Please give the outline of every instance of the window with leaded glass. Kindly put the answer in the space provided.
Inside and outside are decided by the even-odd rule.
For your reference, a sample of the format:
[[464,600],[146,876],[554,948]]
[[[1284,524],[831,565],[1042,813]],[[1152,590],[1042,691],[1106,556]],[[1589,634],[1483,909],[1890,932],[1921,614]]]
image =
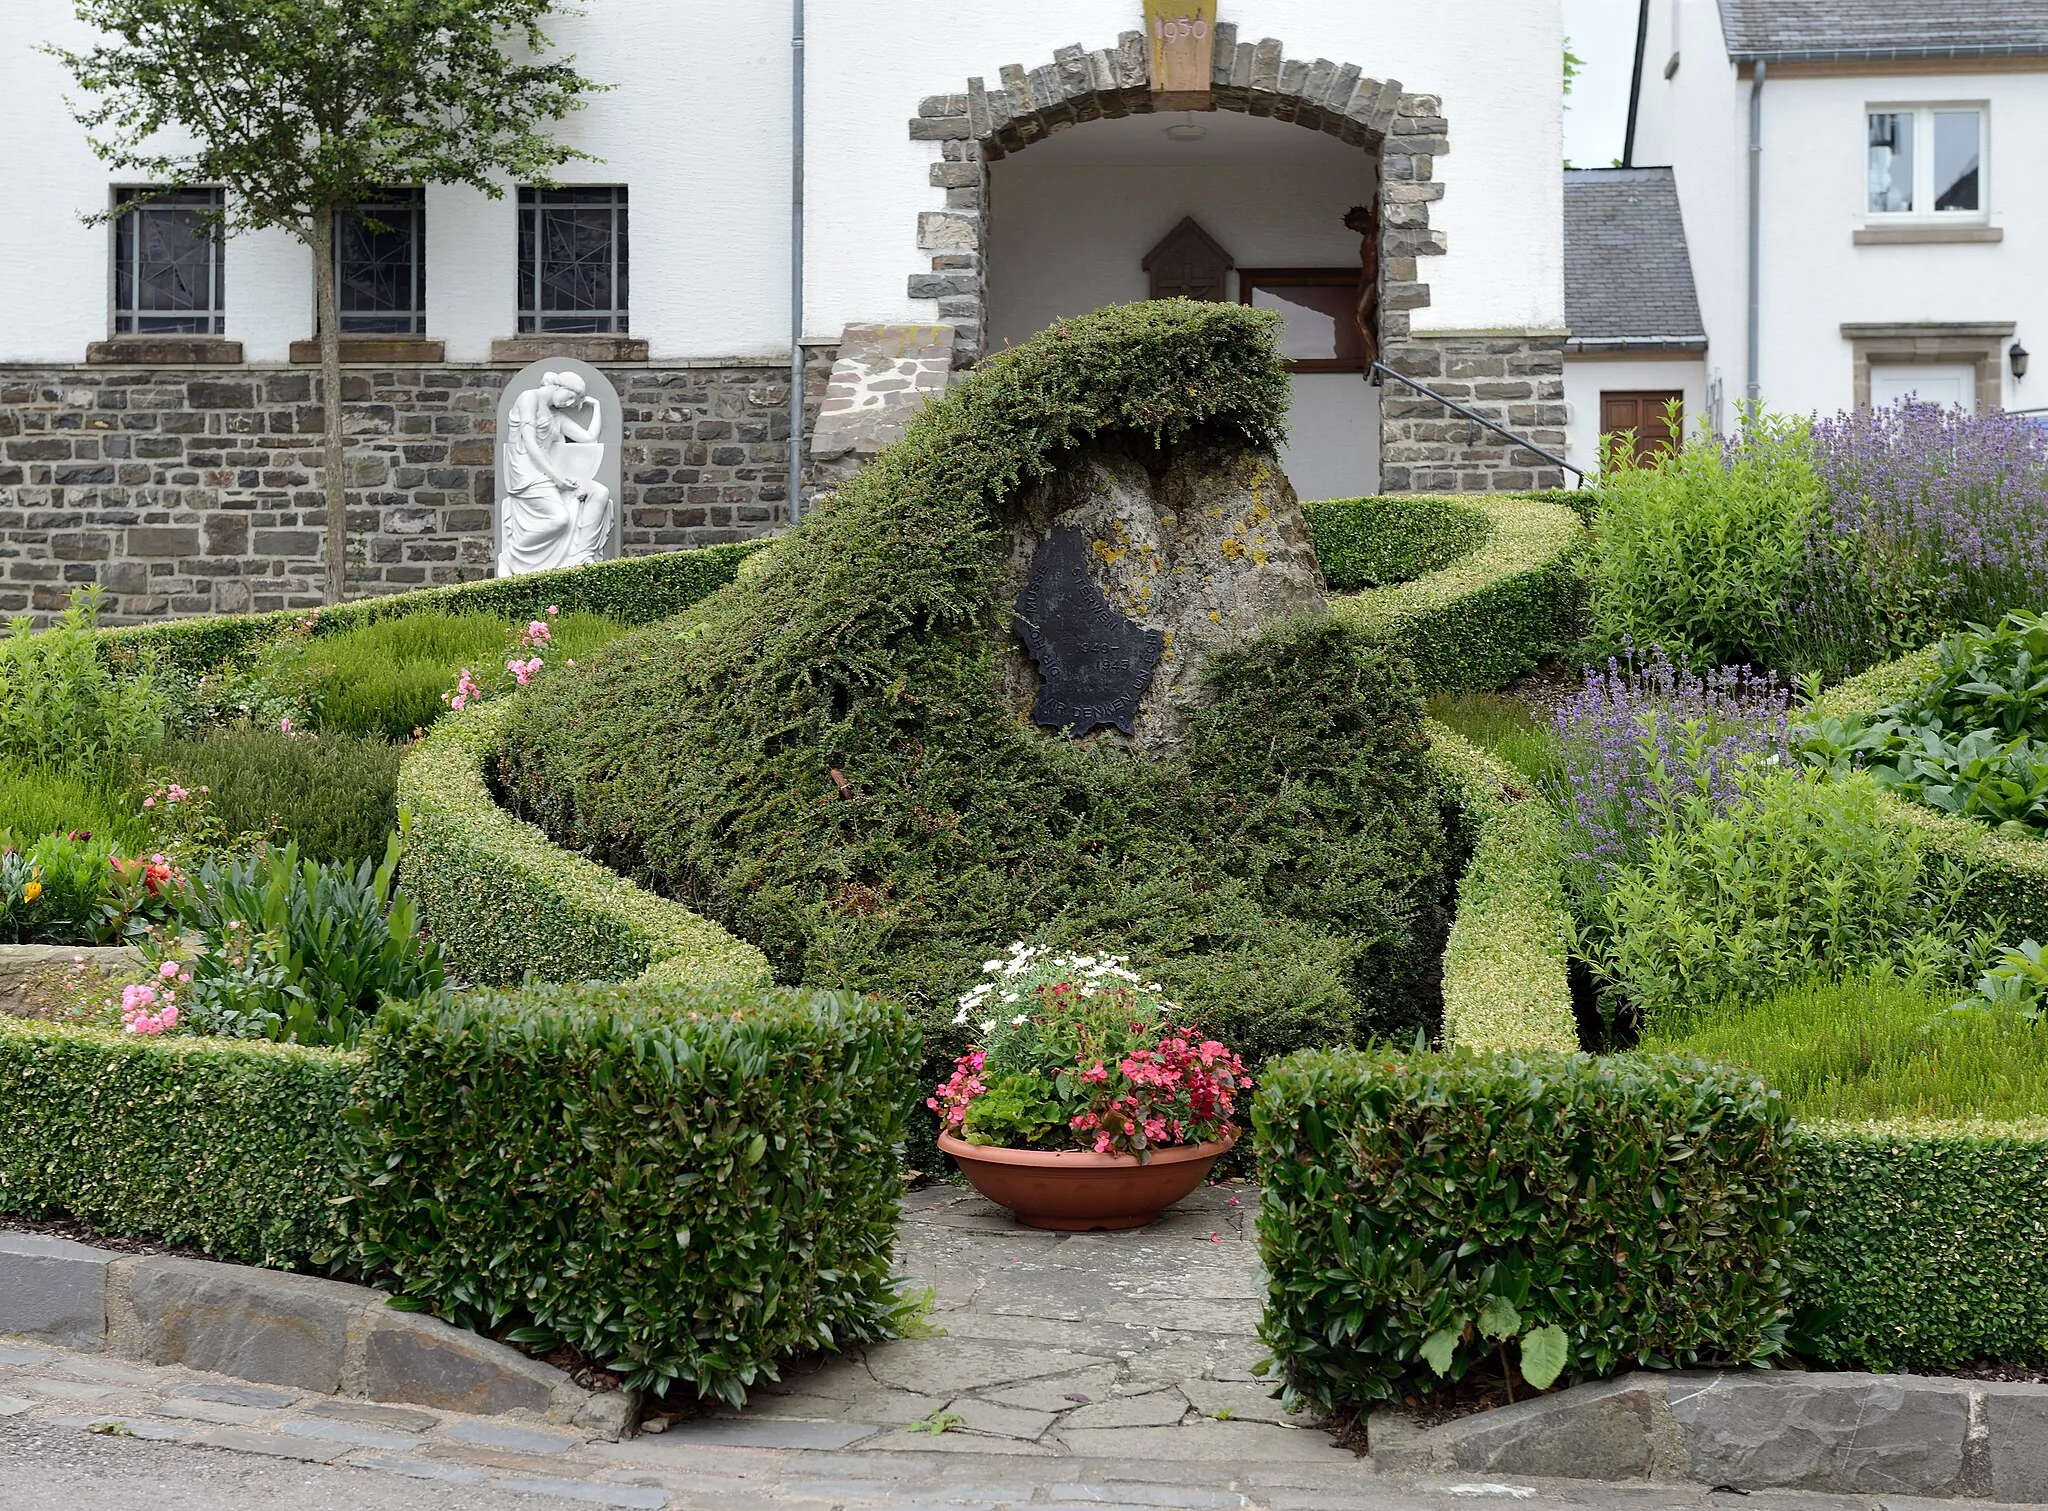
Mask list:
[[525,188],[519,189],[519,331],[523,333],[625,333],[628,329],[627,188],[617,187]]
[[222,211],[224,201],[221,189],[191,189],[162,193],[143,187],[116,190],[116,205],[134,205],[114,218],[114,330],[116,334],[221,334],[224,330],[224,240],[216,223],[207,218]]
[[337,216],[334,231],[340,330],[344,333],[425,334],[426,326],[425,212],[423,192],[417,188],[393,188],[350,212]]

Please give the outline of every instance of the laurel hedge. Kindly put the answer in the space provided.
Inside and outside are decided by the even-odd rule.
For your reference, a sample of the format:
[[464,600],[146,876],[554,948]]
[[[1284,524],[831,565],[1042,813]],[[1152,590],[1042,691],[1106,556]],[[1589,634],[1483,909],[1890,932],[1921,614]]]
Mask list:
[[[1604,1376],[1625,1363],[1686,1366],[1710,1359],[1765,1362],[1785,1349],[1798,1199],[1789,1172],[1790,1142],[1783,1098],[1743,1072],[1665,1057],[1538,1054],[1447,1055],[1309,1051],[1267,1068],[1252,1111],[1264,1187],[1257,1227],[1270,1282],[1260,1330],[1290,1393],[1326,1410],[1429,1393],[1495,1361],[1496,1347],[1475,1324],[1491,1303],[1505,1301],[1527,1326],[1563,1328],[1566,1377]],[[1425,1347],[1453,1347],[1426,1365]]]
[[787,1356],[889,1337],[898,1305],[891,1279],[901,1186],[897,1156],[915,1089],[918,1041],[900,1008],[870,997],[752,988],[564,987],[393,1004],[379,1017],[352,1122],[362,1141],[346,1218],[357,1259],[447,1318],[483,1330],[517,1325],[514,1337],[546,1349],[566,1341],[642,1389],[684,1384],[735,1405]]

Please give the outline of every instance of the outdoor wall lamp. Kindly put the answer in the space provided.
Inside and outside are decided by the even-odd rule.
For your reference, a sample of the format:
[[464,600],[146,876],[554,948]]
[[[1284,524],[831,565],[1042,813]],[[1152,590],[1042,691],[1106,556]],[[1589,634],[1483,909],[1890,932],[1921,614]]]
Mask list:
[[2012,373],[2015,380],[2024,379],[2028,369],[2030,354],[2017,338],[2009,349],[2008,355]]

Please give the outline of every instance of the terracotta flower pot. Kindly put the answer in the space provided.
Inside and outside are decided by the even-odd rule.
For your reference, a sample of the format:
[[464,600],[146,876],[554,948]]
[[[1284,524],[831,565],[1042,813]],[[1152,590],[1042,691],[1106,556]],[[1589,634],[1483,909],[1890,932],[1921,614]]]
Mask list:
[[970,1183],[988,1199],[1013,1211],[1019,1222],[1039,1228],[1068,1231],[1135,1228],[1153,1222],[1163,1210],[1199,1187],[1216,1161],[1234,1145],[1236,1136],[1208,1143],[1157,1150],[1143,1164],[1134,1156],[1075,1151],[1052,1152],[973,1145],[943,1132],[937,1141],[941,1150],[952,1157]]

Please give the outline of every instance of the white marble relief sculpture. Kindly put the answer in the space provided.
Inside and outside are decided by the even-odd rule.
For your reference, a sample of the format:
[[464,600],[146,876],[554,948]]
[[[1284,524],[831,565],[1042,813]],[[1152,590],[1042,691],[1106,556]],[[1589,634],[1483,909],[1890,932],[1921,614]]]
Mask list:
[[511,398],[501,422],[498,575],[503,576],[587,564],[615,553],[617,496],[599,477],[604,470],[616,475],[616,458],[608,469],[604,436],[617,434],[617,415],[607,416],[603,401],[578,372],[567,369],[542,373],[537,384]]

